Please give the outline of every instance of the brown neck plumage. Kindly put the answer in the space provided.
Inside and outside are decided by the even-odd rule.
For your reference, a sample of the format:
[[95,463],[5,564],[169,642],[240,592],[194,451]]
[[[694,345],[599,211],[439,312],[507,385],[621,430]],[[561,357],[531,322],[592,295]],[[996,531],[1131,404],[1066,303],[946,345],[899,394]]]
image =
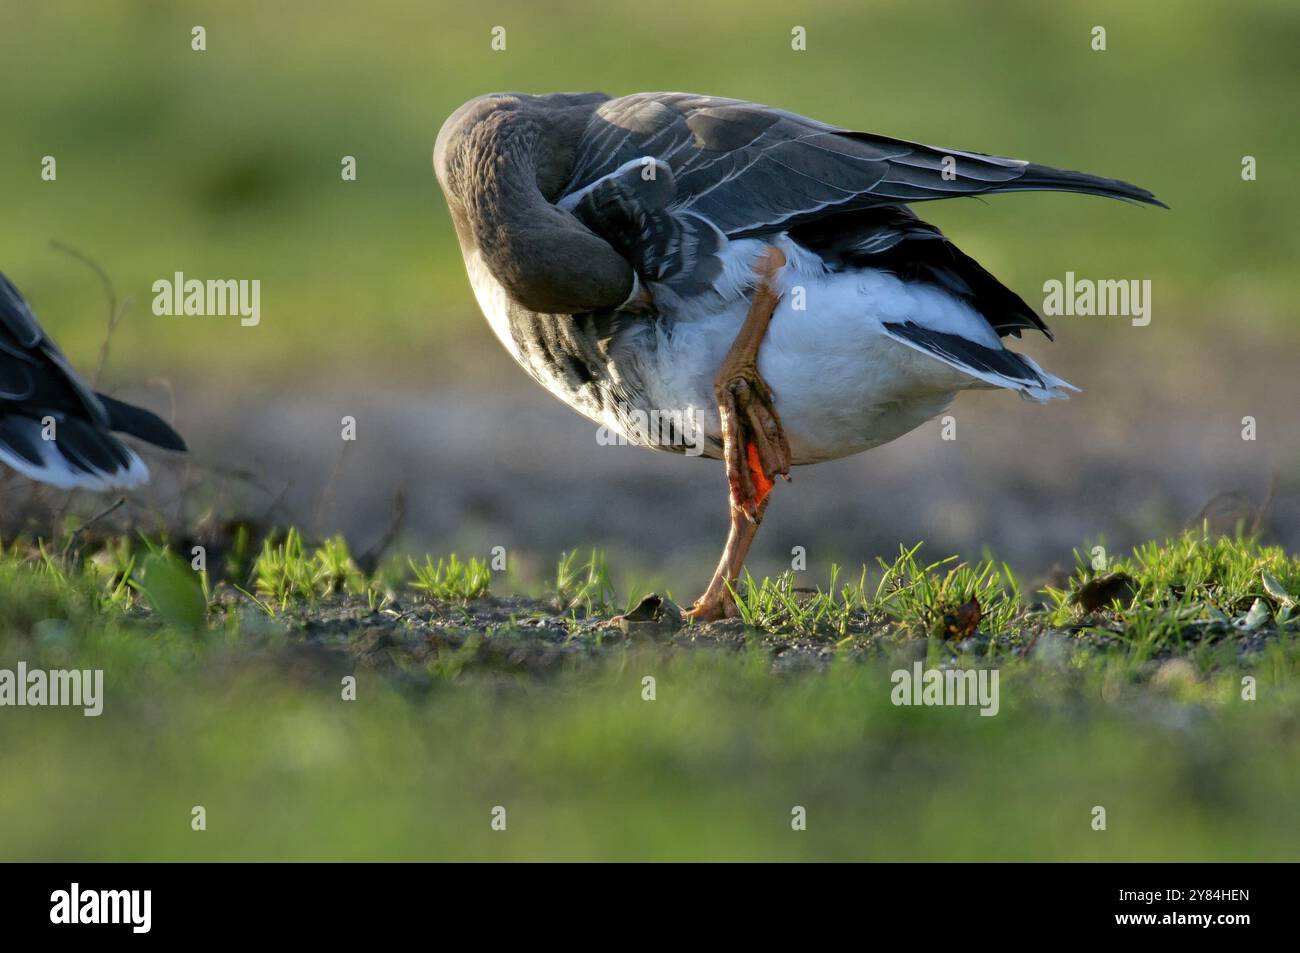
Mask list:
[[573,163],[574,151],[594,105],[543,106],[521,96],[477,99],[447,121],[435,146],[435,167],[449,201],[462,246],[477,249],[489,269],[513,300],[529,310],[544,313],[575,314],[615,307],[627,300],[634,283],[631,265],[608,244],[568,213],[553,205]]

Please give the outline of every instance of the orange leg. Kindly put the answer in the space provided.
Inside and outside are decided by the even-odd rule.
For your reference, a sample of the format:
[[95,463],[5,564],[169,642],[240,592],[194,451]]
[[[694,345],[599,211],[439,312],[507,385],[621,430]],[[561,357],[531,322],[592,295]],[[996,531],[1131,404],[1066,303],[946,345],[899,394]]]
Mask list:
[[764,511],[777,474],[789,479],[790,449],[774,405],[772,393],[757,371],[758,352],[779,299],[772,280],[786,261],[781,250],[770,246],[757,266],[757,285],[748,314],[715,379],[715,393],[719,407],[730,502],[730,530],[719,565],[706,590],[686,616],[702,622],[736,615],[736,608],[728,587],[737,581]]

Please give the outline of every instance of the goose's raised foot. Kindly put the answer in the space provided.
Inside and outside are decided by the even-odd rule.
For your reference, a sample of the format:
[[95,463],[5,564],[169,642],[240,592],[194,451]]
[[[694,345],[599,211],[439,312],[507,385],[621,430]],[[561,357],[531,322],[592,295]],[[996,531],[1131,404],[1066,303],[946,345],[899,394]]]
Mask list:
[[730,531],[721,559],[706,590],[684,617],[699,622],[735,617],[739,614],[730,588],[737,581],[778,473],[788,480],[791,452],[769,387],[757,371],[758,351],[780,297],[775,285],[776,274],[785,263],[784,253],[770,245],[757,263],[755,290],[748,314],[715,379],[715,395],[718,403],[723,441],[723,454],[729,489]]

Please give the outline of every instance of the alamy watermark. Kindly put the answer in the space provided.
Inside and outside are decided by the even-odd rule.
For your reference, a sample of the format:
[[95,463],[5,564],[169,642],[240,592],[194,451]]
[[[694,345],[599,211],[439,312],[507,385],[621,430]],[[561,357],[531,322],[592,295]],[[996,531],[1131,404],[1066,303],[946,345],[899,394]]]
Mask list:
[[910,671],[906,669],[895,670],[890,677],[892,682],[891,701],[896,706],[978,706],[980,716],[995,716],[1000,709],[999,688],[999,670],[993,669],[925,669],[922,662],[916,661]]
[[1065,280],[1050,279],[1043,284],[1043,313],[1047,316],[1130,316],[1132,325],[1141,327],[1150,324],[1152,297],[1150,279],[1106,279],[1098,280],[1079,278],[1072,272],[1066,272]]
[[[695,408],[668,410],[634,408],[624,403],[618,403],[616,413],[623,426],[622,432],[605,424],[597,429],[597,443],[602,446],[625,445],[631,444],[682,447],[687,456],[700,456],[704,449],[704,439]],[[631,433],[630,439],[625,433]]]
[[101,924],[119,924],[130,925],[133,932],[139,934],[148,933],[151,928],[151,890],[104,890],[82,889],[79,883],[72,882],[69,890],[57,890],[51,893],[50,923],[58,925]]
[[152,303],[153,313],[158,316],[240,316],[240,325],[248,327],[260,324],[260,279],[186,279],[182,272],[176,272],[171,279],[158,279],[151,285],[155,296]]
[[101,715],[103,708],[103,670],[56,669],[52,670],[29,669],[24,661],[18,661],[16,670],[0,669],[0,706],[24,707],[57,706],[82,707],[87,718]]

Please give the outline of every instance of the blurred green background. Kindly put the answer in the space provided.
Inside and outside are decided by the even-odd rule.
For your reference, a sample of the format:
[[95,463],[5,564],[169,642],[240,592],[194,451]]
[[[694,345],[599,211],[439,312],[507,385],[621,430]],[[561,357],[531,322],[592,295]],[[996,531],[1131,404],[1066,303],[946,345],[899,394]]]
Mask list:
[[[1034,302],[1044,279],[1065,273],[1152,278],[1159,320],[1176,314],[1183,333],[1210,338],[1230,327],[1281,325],[1296,319],[1299,198],[1289,165],[1300,150],[1300,129],[1294,121],[1300,6],[1286,0],[1243,2],[909,2],[780,4],[744,2],[618,4],[552,3],[317,3],[7,2],[0,46],[5,124],[0,160],[6,226],[0,236],[0,263],[72,356],[88,361],[103,338],[104,304],[95,276],[47,246],[52,238],[91,254],[136,303],[114,344],[112,375],[315,380],[361,368],[382,368],[393,382],[464,371],[456,343],[486,343],[429,161],[440,121],[465,99],[489,91],[685,89],[766,102],[843,125],[947,146],[1004,154],[1124,178],[1150,188],[1174,208],[1168,215],[1075,196],[1010,196],[988,202],[936,203],[923,209],[970,253]],[[149,311],[151,282],[179,270],[191,276],[261,278],[263,322],[253,330],[222,318],[156,318]],[[1239,163],[1245,153],[1258,157],[1259,181],[1242,182]],[[357,157],[358,181],[340,180],[342,156]],[[190,29],[206,27],[207,52],[190,51]],[[56,183],[39,178],[45,154],[59,162]],[[807,28],[807,51],[790,50],[792,26]],[[1092,26],[1107,28],[1107,51],[1091,49]],[[507,50],[491,51],[490,29],[507,29]]]
[[[1273,498],[1283,542],[1300,540],[1300,436],[1295,419],[1300,192],[1294,178],[1300,6],[1293,0],[1110,2],[854,2],[452,3],[0,2],[1,183],[0,267],[25,293],[76,366],[93,369],[108,318],[99,279],[50,241],[90,255],[135,302],[113,339],[105,385],[165,410],[149,382],[171,381],[196,470],[215,461],[254,471],[321,534],[345,527],[360,548],[382,535],[395,486],[407,490],[410,547],[484,555],[497,543],[546,572],[562,548],[591,543],[688,599],[714,561],[723,523],[722,474],[703,463],[596,446],[591,427],[540,393],[505,357],[476,310],[429,159],[437,128],[459,103],[487,91],[680,89],[757,100],[853,128],[1120,177],[1154,190],[1169,213],[1065,194],[924,205],[922,213],[1033,305],[1045,280],[1065,275],[1152,279],[1155,315],[1150,328],[1055,319],[1058,346],[1024,346],[1088,392],[1066,405],[1030,409],[1004,394],[962,398],[960,441],[940,444],[932,426],[875,453],[802,472],[771,509],[751,561],[758,574],[786,569],[792,545],[807,546],[814,585],[832,558],[853,566],[925,537],[931,557],[991,547],[1041,578],[1086,539],[1123,545],[1180,527],[1224,481],[1282,475]],[[1003,717],[896,709],[886,703],[887,667],[837,667],[823,679],[772,679],[761,652],[728,659],[614,652],[608,665],[543,684],[439,683],[423,705],[368,677],[355,707],[337,701],[337,672],[316,673],[276,634],[197,649],[173,632],[148,640],[116,622],[89,640],[59,595],[13,623],[16,651],[52,664],[105,665],[112,690],[104,717],[34,710],[3,712],[0,854],[8,858],[544,857],[1283,859],[1295,856],[1295,667],[1286,655],[1262,662],[1259,705],[1235,705],[1233,679],[1217,674],[1147,692],[1145,683],[1107,691],[1106,663],[1010,673]],[[151,284],[173,275],[262,280],[262,319],[153,317]],[[340,457],[338,415],[357,412],[367,444],[351,458]],[[1095,803],[1115,804],[1110,837],[1087,828]],[[489,833],[486,807],[507,803],[511,836]],[[1238,435],[1242,414],[1260,415],[1260,442],[1246,446]],[[809,807],[806,838],[788,830],[791,804]],[[190,833],[188,808],[209,807],[209,832]],[[659,701],[640,701],[639,677],[659,675]],[[1242,156],[1258,157],[1258,182],[1241,180]],[[341,181],[340,160],[356,156],[358,181]],[[192,26],[206,27],[206,52],[190,50]],[[790,50],[793,26],[807,28],[807,51]],[[1107,28],[1107,51],[1091,49],[1093,26]],[[40,179],[45,155],[57,159],[57,181]],[[496,25],[507,28],[505,52],[489,48]]]

